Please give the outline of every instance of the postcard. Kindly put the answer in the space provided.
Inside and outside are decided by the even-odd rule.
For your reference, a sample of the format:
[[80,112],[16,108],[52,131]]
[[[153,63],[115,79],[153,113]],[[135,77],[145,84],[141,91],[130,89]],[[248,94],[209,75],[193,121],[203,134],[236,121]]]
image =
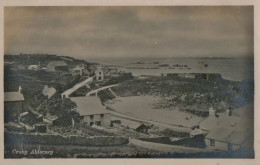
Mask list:
[[254,161],[256,157],[256,96],[256,81],[254,76],[256,72],[255,37],[256,9],[255,5],[198,5],[101,5],[37,5],[3,5],[3,32],[4,36],[3,49],[3,156],[5,160],[55,159],[60,158],[78,160],[78,158],[88,161],[94,158],[102,160],[106,158],[123,160],[161,158],[159,160],[200,158],[204,160],[209,158]]

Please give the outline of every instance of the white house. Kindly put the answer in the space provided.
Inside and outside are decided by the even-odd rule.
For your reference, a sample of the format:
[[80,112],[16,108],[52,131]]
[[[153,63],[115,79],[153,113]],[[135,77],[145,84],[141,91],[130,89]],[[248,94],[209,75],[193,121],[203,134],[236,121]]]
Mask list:
[[97,81],[101,81],[104,80],[104,70],[103,72],[102,68],[97,68],[94,73],[95,73],[95,76]]
[[21,92],[21,86],[19,86],[19,88],[18,92],[5,92],[4,95],[4,111],[5,119],[6,121],[10,119],[16,118],[18,114],[22,114],[20,113],[24,112],[23,103],[25,99],[22,93]]
[[96,125],[108,128],[109,127],[111,127],[111,114],[107,111],[105,106],[102,105],[100,99],[96,97],[92,97],[91,96],[87,97],[71,97],[70,99],[74,102],[75,102],[77,107],[77,111],[80,115],[81,119],[80,123],[83,125],[87,124],[85,125],[91,126],[95,124]]
[[[199,124],[202,131],[207,131],[206,135],[205,136],[205,142],[207,147],[212,149],[226,151],[234,151],[242,147],[245,148],[252,148],[253,146],[254,129],[253,128],[253,120],[252,118],[237,116],[239,115],[231,115],[230,111],[228,109],[227,111],[216,116],[214,111],[215,110],[211,109],[209,115],[209,117],[204,120]],[[244,109],[249,113],[250,113],[250,109],[254,108],[248,104]],[[236,110],[232,111],[236,112]],[[250,107],[252,108],[247,108]]]

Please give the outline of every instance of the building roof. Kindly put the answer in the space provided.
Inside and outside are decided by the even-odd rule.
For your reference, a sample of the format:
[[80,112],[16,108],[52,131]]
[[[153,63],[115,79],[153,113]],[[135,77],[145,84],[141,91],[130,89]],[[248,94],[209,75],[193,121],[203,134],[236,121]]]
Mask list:
[[60,95],[64,96],[63,95],[67,97],[69,97],[69,94],[70,96],[73,92],[77,91],[77,90],[85,85],[86,85],[92,81],[93,81],[93,77],[90,77],[85,80],[75,85],[71,88],[65,91]]
[[67,63],[63,61],[52,61],[48,63],[48,66],[52,65],[55,66],[67,66]]
[[50,121],[54,121],[54,120],[58,119],[58,116],[47,115],[43,117],[45,118],[43,119],[46,119]]
[[201,129],[206,130],[212,130],[216,127],[218,127],[218,126],[221,122],[223,118],[218,118],[214,116],[211,116],[207,118],[201,122],[200,121],[200,125],[199,123]]
[[243,145],[245,143],[249,143],[247,142],[253,141],[253,122],[250,120],[246,118],[234,117],[230,117],[230,120],[228,121],[222,122],[224,123],[220,125],[222,126],[217,127],[209,132],[209,134],[205,137],[207,138],[217,140],[223,142],[235,144],[239,145]]
[[200,129],[195,128],[195,129],[191,131],[190,135],[194,136],[204,134],[208,133],[207,132]]
[[48,86],[45,86],[43,90],[43,95],[48,97],[49,100],[56,92],[56,89],[52,87],[49,88]]
[[254,116],[254,104],[252,103],[248,104],[247,105],[234,110],[233,111],[233,115],[236,116],[249,118],[253,118]]
[[4,101],[23,101],[24,99],[24,97],[22,93],[18,92],[5,92],[4,95]]
[[253,123],[254,121],[250,118],[243,117],[232,115],[234,116],[229,116],[225,113],[221,113],[223,114],[219,114],[219,117],[209,117],[200,123],[200,128],[204,130],[208,130],[209,132],[206,137],[206,138],[228,143],[230,143],[240,145],[249,144],[253,144],[253,140],[254,134],[253,136],[254,130]]
[[143,125],[145,124],[141,124],[141,123],[128,120],[121,120],[121,125],[132,129],[136,129]]
[[86,67],[80,65],[76,65],[72,70],[82,70]]
[[25,116],[29,114],[29,112],[25,111],[27,112],[20,113],[18,116],[22,117]]
[[200,122],[200,128],[204,129],[205,130],[211,130],[222,125],[223,122],[227,122],[230,118],[232,120],[236,118],[234,117],[249,118],[253,118],[253,111],[254,113],[253,103],[249,104],[240,108],[231,111],[233,112],[231,117],[226,119],[227,115],[226,113],[221,113],[220,112],[219,117],[211,116]]
[[80,116],[84,116],[91,115],[99,114],[110,113],[106,110],[105,106],[102,105],[100,99],[96,97],[92,96],[87,97],[87,96],[83,97],[71,97],[70,99],[74,102],[76,103],[77,107],[77,111],[79,112]]

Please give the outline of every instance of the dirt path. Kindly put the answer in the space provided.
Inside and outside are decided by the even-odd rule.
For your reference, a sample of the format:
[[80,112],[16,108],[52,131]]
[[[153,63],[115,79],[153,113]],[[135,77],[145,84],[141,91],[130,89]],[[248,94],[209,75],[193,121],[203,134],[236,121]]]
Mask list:
[[69,97],[70,93],[71,94],[83,86],[93,81],[93,77],[89,77],[89,78],[75,85],[71,88],[63,92],[61,95],[67,97],[65,98]]
[[97,90],[93,90],[87,93],[86,96],[90,96],[92,94],[99,92],[99,91],[107,89],[118,85],[119,84],[116,84],[112,85],[106,86],[96,89]]

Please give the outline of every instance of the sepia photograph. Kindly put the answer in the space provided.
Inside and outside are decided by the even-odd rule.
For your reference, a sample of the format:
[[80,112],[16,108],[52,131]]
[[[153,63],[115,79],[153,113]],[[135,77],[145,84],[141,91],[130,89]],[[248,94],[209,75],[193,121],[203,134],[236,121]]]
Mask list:
[[4,58],[3,64],[4,112],[4,159],[76,158],[179,158],[234,158],[255,159],[254,136],[254,92],[255,88],[254,73],[254,6],[4,6]]

